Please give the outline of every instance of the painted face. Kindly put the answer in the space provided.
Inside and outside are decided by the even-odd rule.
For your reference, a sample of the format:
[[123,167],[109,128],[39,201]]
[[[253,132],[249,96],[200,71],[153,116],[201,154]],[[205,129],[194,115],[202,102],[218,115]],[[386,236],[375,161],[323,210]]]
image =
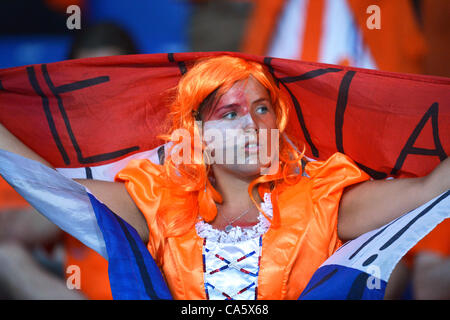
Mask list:
[[252,77],[236,82],[212,107],[202,113],[203,125],[203,137],[209,151],[209,163],[224,166],[228,169],[245,174],[253,174],[260,173],[262,168],[269,165],[273,162],[273,155],[278,152],[277,146],[278,140],[278,132],[275,113],[271,103],[271,99],[265,87]]

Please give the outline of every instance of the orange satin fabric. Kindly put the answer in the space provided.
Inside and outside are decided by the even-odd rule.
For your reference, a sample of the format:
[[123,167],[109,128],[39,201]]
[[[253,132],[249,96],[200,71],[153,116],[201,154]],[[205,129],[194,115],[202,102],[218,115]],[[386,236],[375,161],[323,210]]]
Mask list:
[[[318,267],[342,244],[337,235],[337,222],[339,201],[345,187],[367,180],[369,176],[358,168],[350,158],[340,153],[336,153],[327,160],[311,162],[306,165],[305,170],[309,177],[303,177],[295,186],[287,186],[278,192],[278,203],[280,211],[280,226],[276,228],[271,227],[263,237],[262,252],[258,282],[258,299],[297,299]],[[162,270],[171,291],[175,299],[206,299],[203,279],[202,240],[193,228],[184,236],[169,238],[164,247]],[[162,167],[153,164],[148,160],[134,160],[116,176],[117,180],[125,181],[128,191],[146,218],[150,231],[148,248],[153,257],[157,254],[154,244],[162,240],[154,238],[160,234],[155,217],[162,191],[156,176]]]

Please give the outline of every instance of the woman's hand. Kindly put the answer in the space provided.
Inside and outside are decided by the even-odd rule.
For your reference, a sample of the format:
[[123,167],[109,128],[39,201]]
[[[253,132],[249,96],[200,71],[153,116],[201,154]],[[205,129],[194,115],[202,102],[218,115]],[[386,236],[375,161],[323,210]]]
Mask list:
[[416,208],[442,193],[450,189],[450,157],[443,161],[428,175],[424,177],[414,178],[406,178],[390,180],[380,180],[368,181],[349,187],[345,189],[340,204],[338,222],[338,234],[340,239],[345,240],[353,239],[364,233],[382,226],[402,215]]

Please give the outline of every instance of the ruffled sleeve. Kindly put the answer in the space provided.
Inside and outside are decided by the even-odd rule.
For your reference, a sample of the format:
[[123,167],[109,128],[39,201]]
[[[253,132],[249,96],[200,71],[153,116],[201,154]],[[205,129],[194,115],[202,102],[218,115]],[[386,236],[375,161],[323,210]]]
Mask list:
[[159,177],[162,171],[162,166],[153,164],[147,159],[137,159],[129,162],[127,166],[116,174],[115,180],[124,182],[129,194],[145,217],[149,228],[149,237],[148,248],[153,257],[156,257],[157,243],[160,239],[158,239],[161,233],[156,222],[156,214],[158,210],[163,192],[162,183]]
[[344,188],[370,179],[370,176],[363,171],[347,156],[338,152],[329,157],[326,161],[319,161],[309,162],[304,169],[310,178],[311,193],[314,211],[314,218],[318,233],[323,237],[329,240],[328,254],[330,255],[342,244],[337,235],[337,224],[339,204]]

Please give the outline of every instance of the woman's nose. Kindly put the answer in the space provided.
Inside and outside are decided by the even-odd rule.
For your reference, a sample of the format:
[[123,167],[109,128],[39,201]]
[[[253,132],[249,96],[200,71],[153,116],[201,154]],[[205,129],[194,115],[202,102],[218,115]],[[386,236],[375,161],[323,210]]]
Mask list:
[[257,132],[258,130],[258,126],[255,121],[253,117],[252,117],[249,112],[246,116],[246,120],[244,128],[244,131],[249,132],[253,131]]

